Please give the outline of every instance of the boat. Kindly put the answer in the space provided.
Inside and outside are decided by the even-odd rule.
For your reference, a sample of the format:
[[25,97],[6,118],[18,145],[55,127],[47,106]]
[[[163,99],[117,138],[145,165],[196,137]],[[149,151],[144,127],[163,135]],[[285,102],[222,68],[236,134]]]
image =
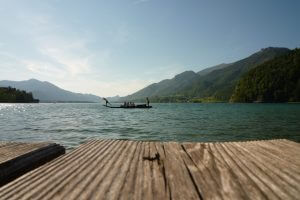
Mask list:
[[139,104],[135,105],[134,103],[132,104],[128,104],[124,103],[123,105],[118,106],[114,106],[105,98],[102,99],[107,103],[104,105],[103,106],[110,108],[116,108],[131,109],[148,109],[153,107],[149,105],[149,100],[150,99],[146,98],[147,102],[147,104]]
[[148,109],[153,107],[149,105],[149,106],[145,104],[138,104],[140,105],[130,106],[126,106],[120,105],[122,106],[116,106],[102,105],[105,107],[112,108],[116,108],[131,109]]

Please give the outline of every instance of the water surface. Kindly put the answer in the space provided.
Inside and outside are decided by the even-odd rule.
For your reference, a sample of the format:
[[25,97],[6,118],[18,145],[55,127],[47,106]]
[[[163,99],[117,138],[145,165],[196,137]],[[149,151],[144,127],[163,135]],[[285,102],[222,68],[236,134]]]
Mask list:
[[237,141],[263,139],[286,138],[300,142],[300,104],[184,104],[152,104],[154,109],[111,109],[104,107],[100,104],[41,104],[0,104],[0,141],[52,141],[64,145],[68,148],[72,148],[89,139],[96,138],[122,139],[141,140],[174,141]]

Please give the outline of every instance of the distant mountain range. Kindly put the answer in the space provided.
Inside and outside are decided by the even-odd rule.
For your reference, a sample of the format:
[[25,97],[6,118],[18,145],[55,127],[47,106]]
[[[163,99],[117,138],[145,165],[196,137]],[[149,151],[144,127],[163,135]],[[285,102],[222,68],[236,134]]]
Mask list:
[[19,81],[10,81],[6,80],[0,81],[0,87],[9,87],[15,88],[20,90],[24,90],[28,92],[32,92],[34,98],[40,100],[40,102],[100,102],[101,98],[97,96],[90,94],[84,94],[71,92],[60,88],[48,82],[44,82],[34,79],[29,79],[31,80]]
[[265,48],[241,60],[228,64],[222,64],[205,69],[197,73],[190,71],[186,71],[173,77],[175,78],[163,80],[157,83],[152,84],[130,95],[121,98],[120,101],[129,100],[141,100],[149,96],[151,101],[160,102],[189,101],[192,99],[211,98],[223,101],[228,101],[232,95],[237,83],[242,76],[250,70],[267,61],[274,59],[274,58],[285,54],[292,51],[286,48],[282,48],[268,47],[270,48]]
[[[145,101],[145,97],[149,97],[151,102],[192,102],[215,101],[227,101],[231,100],[240,102],[263,101],[262,92],[250,98],[248,95],[253,95],[257,84],[260,88],[265,88],[265,85],[280,86],[272,82],[272,78],[281,77],[280,73],[287,73],[287,76],[296,83],[286,82],[285,78],[280,79],[285,86],[283,90],[275,88],[271,89],[278,100],[282,98],[277,95],[282,95],[290,101],[298,99],[298,95],[288,95],[288,88],[293,88],[290,84],[299,84],[299,79],[298,74],[295,76],[290,76],[291,70],[297,71],[299,67],[298,64],[294,65],[288,62],[298,62],[299,58],[299,50],[292,50],[285,48],[268,47],[261,50],[241,60],[227,64],[222,64],[207,68],[198,72],[190,71],[186,71],[177,75],[171,79],[166,79],[148,86],[130,95],[123,97],[116,96],[106,98],[112,102],[135,101]],[[40,102],[102,102],[101,98],[96,95],[75,93],[62,89],[48,82],[43,82],[35,79],[31,79],[26,81],[0,81],[0,87],[11,87],[29,92],[32,92],[34,98],[40,100]],[[263,80],[269,80],[262,85],[256,77],[264,74]],[[300,90],[298,86],[291,92],[296,93]],[[289,58],[282,58],[287,55],[290,55]],[[257,67],[258,71],[253,72]],[[247,90],[246,94],[242,92]],[[272,73],[272,77],[268,76]],[[273,65],[275,66],[272,72]],[[294,51],[297,53],[292,54]]]
[[106,99],[110,102],[118,102],[119,101],[121,97],[118,95],[111,97],[106,97]]

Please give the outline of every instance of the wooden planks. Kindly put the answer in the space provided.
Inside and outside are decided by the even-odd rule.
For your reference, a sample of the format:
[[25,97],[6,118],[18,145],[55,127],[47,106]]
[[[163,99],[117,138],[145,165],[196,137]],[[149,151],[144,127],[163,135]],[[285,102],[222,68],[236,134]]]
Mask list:
[[18,177],[29,171],[34,169],[43,164],[65,153],[65,149],[63,147],[56,144],[48,143],[28,143],[6,142],[1,142],[0,145],[0,186],[1,186]]
[[286,140],[277,140],[242,142],[210,143],[170,143],[114,140],[91,140],[73,151],[26,174],[12,182],[0,188],[0,199],[297,199],[300,195],[300,144]]

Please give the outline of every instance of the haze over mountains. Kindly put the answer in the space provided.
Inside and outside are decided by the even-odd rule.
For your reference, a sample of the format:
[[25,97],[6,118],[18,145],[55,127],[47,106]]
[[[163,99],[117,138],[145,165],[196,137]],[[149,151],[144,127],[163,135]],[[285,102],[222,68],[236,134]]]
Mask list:
[[229,101],[230,98],[239,79],[250,70],[263,63],[284,54],[292,50],[285,48],[268,47],[270,48],[264,48],[248,57],[230,64],[222,64],[205,69],[197,73],[192,71],[186,71],[173,77],[175,78],[163,80],[157,83],[152,84],[136,92],[121,99],[132,100],[141,100],[149,96],[153,101],[161,102],[176,101],[176,99],[183,101],[193,98],[212,98],[224,101]]
[[31,80],[21,81],[10,81],[6,80],[0,81],[0,87],[9,87],[9,86],[17,89],[24,90],[28,92],[32,92],[34,98],[40,100],[40,102],[100,102],[101,98],[95,95],[87,94],[76,93],[65,90],[58,87],[48,82],[44,82],[34,79],[29,79]]
[[[266,66],[270,70],[263,72],[266,74],[270,72],[271,73],[272,66],[263,64],[269,61],[274,64],[279,63],[285,63],[284,59],[279,59],[283,56],[294,51],[286,48],[282,48],[268,47],[270,48],[265,48],[241,60],[232,63],[226,64],[225,63],[208,68],[198,72],[190,71],[186,71],[175,76],[175,78],[163,80],[157,83],[154,83],[132,94],[125,97],[116,96],[107,98],[108,100],[113,102],[134,101],[143,101],[148,96],[152,102],[202,102],[208,99],[214,101],[230,101],[237,86],[249,89],[244,80],[243,86],[237,84],[252,70],[258,68],[263,70]],[[26,81],[0,81],[0,87],[8,87],[8,86],[33,93],[33,97],[40,100],[40,102],[100,102],[101,98],[95,95],[75,93],[62,89],[48,82],[43,82],[35,79],[31,79]],[[287,67],[286,72],[289,72],[289,66],[293,67],[298,70],[299,66],[297,65],[285,64],[285,66],[280,67],[277,69]],[[281,71],[277,70],[273,75],[275,77],[280,75]],[[253,101],[259,101],[259,97],[254,97]],[[297,57],[291,59],[298,59],[299,51],[297,50]],[[292,79],[297,81],[298,75],[292,78]],[[248,102],[253,100],[247,96],[247,101]],[[280,61],[271,62],[273,60],[278,58]],[[297,99],[298,97],[294,95],[293,99]],[[256,79],[252,74],[251,79]],[[288,99],[288,94],[284,96]],[[256,84],[260,85],[257,81]],[[297,92],[299,89],[295,89]],[[254,87],[252,83],[252,88]]]

